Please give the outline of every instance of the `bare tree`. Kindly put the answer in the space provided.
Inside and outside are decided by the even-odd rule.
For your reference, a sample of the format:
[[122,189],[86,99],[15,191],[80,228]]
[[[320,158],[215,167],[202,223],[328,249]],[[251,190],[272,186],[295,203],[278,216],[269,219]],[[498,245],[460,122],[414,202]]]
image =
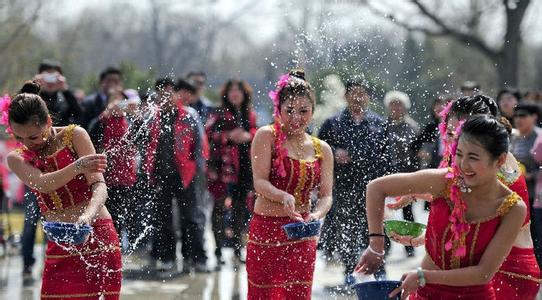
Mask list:
[[3,29],[5,35],[0,40],[0,54],[4,53],[10,49],[10,45],[17,39],[28,34],[37,20],[42,7],[42,2],[38,1],[36,5],[28,15],[28,17],[23,16],[28,3],[21,1],[2,1],[0,4],[0,12],[1,10],[4,17],[0,17],[0,25]]
[[[518,86],[518,77],[519,55],[522,43],[521,32],[521,25],[531,0],[495,0],[484,6],[477,0],[470,0],[469,11],[470,15],[465,15],[462,22],[449,23],[443,15],[438,13],[436,8],[432,8],[418,0],[404,0],[417,9],[419,15],[427,22],[426,24],[414,23],[410,21],[420,19],[415,17],[409,17],[409,21],[404,18],[400,18],[388,10],[384,11],[380,9],[370,1],[363,1],[372,11],[387,18],[396,24],[410,31],[422,32],[429,36],[448,36],[462,43],[466,46],[475,48],[490,60],[497,69],[500,86]],[[491,46],[478,30],[481,25],[485,11],[495,7],[504,12],[505,28],[503,37],[497,46]],[[393,5],[398,5],[395,1]]]

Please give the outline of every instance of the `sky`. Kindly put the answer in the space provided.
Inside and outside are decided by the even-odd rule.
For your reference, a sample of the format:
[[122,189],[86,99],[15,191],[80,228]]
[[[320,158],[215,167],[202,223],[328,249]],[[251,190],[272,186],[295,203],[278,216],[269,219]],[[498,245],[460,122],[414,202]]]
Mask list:
[[[227,18],[240,8],[249,7],[249,13],[243,15],[239,20],[242,26],[252,30],[256,33],[251,36],[256,42],[270,40],[277,32],[278,22],[282,22],[284,15],[300,2],[297,0],[260,0],[255,2],[251,0],[211,0],[213,12],[220,18]],[[87,7],[106,6],[120,2],[138,8],[143,11],[149,8],[149,0],[97,0],[87,1],[55,0],[55,4],[46,8],[51,12],[61,18],[73,19],[79,17],[81,12]],[[353,11],[346,3],[355,1],[339,0],[328,0],[327,4],[345,4],[338,6],[337,10],[328,13],[333,19],[333,25],[340,27],[349,25],[364,26],[381,25],[393,29],[389,22],[367,11]],[[538,18],[542,13],[542,0],[531,0],[531,4],[524,22],[524,28],[528,34],[524,42],[536,44],[542,44],[542,18]],[[198,6],[196,0],[173,1],[169,0],[154,0],[170,6],[170,10],[186,9],[190,8],[198,13],[205,14],[211,13],[207,6]],[[501,33],[497,30],[489,30],[484,36],[490,40],[498,40]],[[388,0],[376,1],[372,2],[378,4],[386,3],[390,6],[400,5],[406,1]],[[408,16],[409,9],[404,5],[404,9],[394,9],[394,12]],[[493,28],[502,28],[502,20],[492,20]],[[457,0],[453,4],[465,6],[460,3],[468,0]]]

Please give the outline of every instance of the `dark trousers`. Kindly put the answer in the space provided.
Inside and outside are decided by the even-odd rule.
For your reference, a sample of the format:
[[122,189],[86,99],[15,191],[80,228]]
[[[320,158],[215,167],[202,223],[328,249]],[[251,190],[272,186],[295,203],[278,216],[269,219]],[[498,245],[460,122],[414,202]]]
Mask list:
[[106,206],[113,219],[116,230],[120,238],[123,229],[126,231],[129,243],[132,245],[142,230],[137,217],[139,213],[137,205],[138,197],[134,197],[134,187],[118,186],[112,186],[108,188],[108,198],[106,202]]
[[[412,207],[412,205],[408,205],[402,209],[403,213],[403,218],[408,221],[414,221],[414,217]],[[405,246],[405,251],[406,249],[407,254],[414,254],[414,247],[410,246]]]
[[195,192],[195,184],[190,184],[186,190],[182,188],[181,180],[162,179],[158,188],[155,206],[155,228],[152,248],[151,251],[151,257],[164,261],[173,261],[176,257],[176,247],[175,222],[173,219],[173,207],[172,202],[174,198],[177,202],[181,240],[182,246],[182,253],[183,259],[197,263],[205,263],[207,258],[205,254],[203,237],[204,233],[205,217],[203,213],[198,205],[197,200],[201,195],[197,196]]
[[[336,251],[339,255],[340,261],[345,266],[344,275],[352,274],[357,264],[362,253],[368,246],[368,226],[366,218],[365,207],[364,191],[357,191],[353,188],[343,188],[335,190],[334,198],[336,202],[332,208],[332,212],[326,216],[323,231],[325,233],[323,249],[332,253]],[[383,265],[374,276],[378,279],[385,278],[385,271]],[[386,237],[385,247],[387,252],[390,247],[390,240]]]
[[539,266],[542,270],[542,208],[535,208],[531,206],[531,230],[534,246],[535,255]]
[[34,255],[34,248],[36,235],[36,231],[37,223],[40,217],[40,213],[39,208],[35,194],[27,187],[25,186],[24,204],[25,206],[25,217],[22,238],[22,247],[21,252],[23,259],[23,263],[25,267],[30,267],[34,264],[35,260]]
[[211,220],[212,222],[212,229],[215,241],[216,246],[215,251],[215,255],[218,259],[222,257],[222,248],[226,237],[225,234],[225,229],[224,210],[225,208],[224,203],[224,199],[216,199],[214,203]]
[[[243,247],[242,237],[247,227],[248,221],[250,217],[250,213],[248,209],[246,200],[249,192],[250,187],[248,183],[241,183],[233,186],[232,191],[232,228],[233,234],[232,241],[234,252],[237,257],[241,257],[241,250]],[[212,214],[212,227],[216,245],[215,254],[219,259],[222,255],[221,249],[225,240],[225,224],[224,215],[225,211],[224,202],[225,199],[219,199],[215,201]]]

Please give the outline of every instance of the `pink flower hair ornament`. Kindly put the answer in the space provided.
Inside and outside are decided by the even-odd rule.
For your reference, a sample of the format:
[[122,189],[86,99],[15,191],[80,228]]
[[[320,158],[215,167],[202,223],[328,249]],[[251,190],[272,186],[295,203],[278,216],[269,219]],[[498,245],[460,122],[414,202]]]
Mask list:
[[6,94],[0,98],[0,114],[1,112],[0,119],[0,125],[4,125],[6,127],[6,131],[8,134],[12,134],[12,131],[10,126],[9,125],[9,110],[11,102],[11,97],[10,99],[9,95]]
[[[461,179],[459,168],[456,162],[455,156],[459,139],[456,138],[449,146],[451,161],[451,165],[448,169],[448,172],[445,178],[452,180],[452,184],[450,188],[450,200],[452,201],[453,207],[449,220],[451,223],[451,229],[452,235],[445,245],[445,249],[448,251],[454,248],[454,252],[453,255],[457,257],[464,257],[466,253],[465,239],[470,227],[465,218],[465,213],[467,209],[467,204],[460,198],[460,192],[463,192],[465,187],[462,187],[462,177]],[[458,138],[460,136],[464,121],[460,121],[453,134]]]
[[447,133],[447,122],[448,116],[453,104],[453,101],[450,101],[446,106],[439,114],[441,118],[441,122],[439,123],[438,128],[440,135],[440,139],[443,144],[444,153],[443,154],[443,158],[438,166],[441,168],[446,168],[450,166],[451,155],[452,151],[451,150],[451,146],[448,140]]
[[276,89],[269,92],[269,96],[273,102],[274,108],[274,114],[273,112],[274,120],[273,129],[275,134],[274,147],[276,156],[273,160],[273,167],[277,169],[279,176],[284,177],[287,175],[285,170],[283,161],[285,157],[287,157],[288,153],[287,149],[282,146],[286,140],[286,134],[282,130],[282,122],[280,116],[280,94],[282,90],[288,85],[291,77],[289,74],[284,74],[280,76],[279,80],[276,84]]

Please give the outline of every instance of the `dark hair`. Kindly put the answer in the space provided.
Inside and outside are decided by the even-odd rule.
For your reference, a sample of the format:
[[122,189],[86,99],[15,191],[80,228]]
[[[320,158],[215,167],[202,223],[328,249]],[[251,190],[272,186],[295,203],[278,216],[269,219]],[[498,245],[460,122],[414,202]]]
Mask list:
[[48,70],[55,70],[62,74],[62,70],[60,62],[50,59],[44,59],[40,64],[38,68],[38,73],[41,73]]
[[470,141],[474,141],[484,147],[491,155],[493,159],[497,158],[503,153],[507,153],[509,148],[509,133],[505,125],[494,117],[489,115],[475,115],[468,118],[463,125],[461,132],[461,137],[464,137]]
[[465,118],[469,116],[480,114],[488,115],[492,115],[494,117],[499,117],[499,112],[498,107],[495,101],[490,97],[483,95],[476,95],[472,96],[465,96],[460,98],[453,102],[451,109],[447,117],[446,121],[448,121],[451,116],[455,116],[456,118],[461,119]]
[[536,115],[538,118],[540,115],[540,108],[537,104],[531,103],[519,103],[518,105],[514,107],[514,115],[516,115],[516,113],[521,112],[527,113],[529,115]]
[[205,78],[207,77],[205,72],[201,71],[193,71],[189,72],[186,76],[186,78],[189,78],[195,76],[201,76]]
[[283,105],[288,99],[299,96],[304,97],[308,97],[311,101],[313,112],[315,107],[315,97],[314,92],[310,84],[306,81],[305,76],[304,70],[300,69],[294,69],[289,72],[290,78],[286,86],[280,90],[279,97],[279,111]]
[[123,76],[122,72],[120,69],[113,67],[108,67],[100,73],[99,77],[99,81],[101,82],[105,79],[107,75],[113,74],[118,75],[122,80]]
[[514,89],[504,89],[499,91],[496,98],[496,102],[499,104],[501,99],[504,94],[510,94],[514,96],[517,100],[519,103],[521,100],[521,94],[518,90]]
[[368,93],[368,89],[364,81],[360,80],[347,80],[345,84],[345,93],[347,94],[349,93],[356,88],[360,88],[364,90],[364,91]]
[[26,81],[18,94],[11,101],[8,113],[8,118],[10,123],[14,122],[18,124],[25,125],[29,123],[40,126],[46,124],[49,118],[49,112],[45,103],[39,95],[40,87],[38,83],[34,81]]
[[220,91],[220,96],[222,100],[222,106],[226,109],[235,114],[235,108],[231,103],[228,98],[228,94],[231,89],[236,86],[240,89],[243,95],[243,101],[241,105],[241,122],[248,131],[249,125],[249,114],[252,108],[251,106],[252,100],[252,89],[246,81],[242,80],[234,79],[229,79],[223,86]]
[[178,78],[174,86],[174,90],[177,91],[185,90],[191,93],[191,94],[195,94],[197,90],[196,90],[195,86],[186,80],[182,78]]
[[155,85],[155,90],[162,90],[166,87],[169,86],[174,87],[175,85],[175,83],[173,79],[166,77],[164,78],[160,78],[156,80]]

